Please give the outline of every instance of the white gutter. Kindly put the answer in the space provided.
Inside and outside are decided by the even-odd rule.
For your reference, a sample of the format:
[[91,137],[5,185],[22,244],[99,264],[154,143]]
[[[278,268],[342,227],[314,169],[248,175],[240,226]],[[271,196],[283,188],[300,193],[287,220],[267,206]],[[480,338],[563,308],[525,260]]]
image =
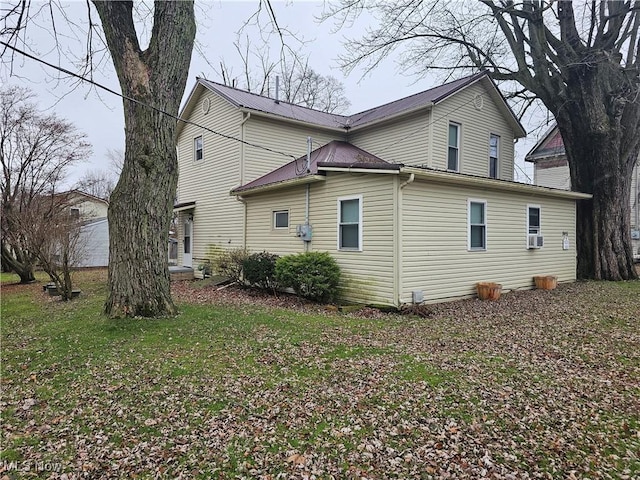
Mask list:
[[578,200],[593,198],[591,194],[544,187],[527,184],[494,179],[482,177],[478,177],[437,170],[426,170],[414,167],[402,167],[399,173],[414,173],[419,178],[423,178],[441,183],[465,186],[488,188],[498,190],[516,192],[526,194]]
[[326,177],[322,175],[309,175],[280,182],[268,184],[239,191],[231,190],[229,194],[231,195],[247,197],[254,194],[293,186],[302,185],[309,183],[313,183],[326,180]]

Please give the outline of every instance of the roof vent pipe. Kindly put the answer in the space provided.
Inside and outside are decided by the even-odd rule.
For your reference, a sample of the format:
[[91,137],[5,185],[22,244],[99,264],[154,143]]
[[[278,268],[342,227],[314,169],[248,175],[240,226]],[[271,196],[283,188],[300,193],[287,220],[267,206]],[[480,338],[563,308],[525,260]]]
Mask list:
[[275,92],[275,103],[278,104],[279,104],[279,86],[280,80],[278,75],[276,75]]

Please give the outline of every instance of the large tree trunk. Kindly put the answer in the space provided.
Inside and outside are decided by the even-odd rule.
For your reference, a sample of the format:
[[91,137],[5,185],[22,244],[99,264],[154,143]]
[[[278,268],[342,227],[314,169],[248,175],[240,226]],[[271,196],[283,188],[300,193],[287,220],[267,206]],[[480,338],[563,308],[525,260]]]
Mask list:
[[195,35],[193,1],[156,1],[152,37],[147,51],[140,50],[133,23],[131,2],[94,1],[102,22],[108,44],[124,95],[135,99],[141,103],[124,100],[125,131],[126,135],[124,167],[118,183],[112,194],[108,213],[110,246],[109,273],[109,294],[104,310],[112,317],[173,315],[177,312],[170,295],[167,251],[168,235],[177,182],[176,119],[186,82]]
[[577,202],[577,276],[582,279],[621,280],[638,278],[633,263],[630,222],[630,192],[632,171],[640,148],[638,125],[640,107],[627,99],[632,98],[628,91],[612,91],[611,85],[627,85],[633,89],[633,83],[624,81],[617,77],[624,75],[619,66],[613,66],[605,61],[580,64],[571,69],[567,81],[566,97],[554,112],[564,143],[570,170],[572,190],[593,194],[593,200]]

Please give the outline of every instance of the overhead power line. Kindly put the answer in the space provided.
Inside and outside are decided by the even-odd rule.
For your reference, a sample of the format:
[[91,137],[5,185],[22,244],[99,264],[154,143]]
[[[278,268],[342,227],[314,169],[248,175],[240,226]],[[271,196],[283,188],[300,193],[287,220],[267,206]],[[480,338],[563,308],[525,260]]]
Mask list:
[[43,64],[51,68],[81,80],[97,87],[126,100],[151,109],[157,112],[168,116],[176,120],[185,124],[192,125],[224,138],[242,143],[246,145],[290,158],[295,159],[298,157],[274,149],[240,139],[214,130],[198,123],[183,119],[164,110],[131,97],[118,92],[91,79],[82,76],[57,65],[48,62],[24,51],[1,40],[0,44],[26,57]]

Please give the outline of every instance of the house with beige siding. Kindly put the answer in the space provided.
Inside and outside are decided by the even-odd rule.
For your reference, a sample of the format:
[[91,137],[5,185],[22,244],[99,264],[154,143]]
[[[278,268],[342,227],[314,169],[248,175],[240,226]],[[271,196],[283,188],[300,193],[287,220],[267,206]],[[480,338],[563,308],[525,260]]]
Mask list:
[[[558,127],[554,124],[545,132],[541,138],[525,157],[526,161],[534,164],[534,185],[571,190],[571,182],[568,162],[566,156],[564,144]],[[632,172],[629,203],[630,211],[630,220],[633,255],[635,260],[640,262],[640,155]]]
[[475,295],[475,283],[486,280],[501,283],[504,289],[532,288],[534,275],[557,275],[560,281],[575,281],[575,204],[589,195],[513,182],[514,141],[526,133],[491,79],[482,72],[354,115],[337,115],[317,111],[198,79],[181,114],[178,137],[179,180],[176,206],[179,235],[179,264],[195,268],[215,248],[245,248],[253,252],[264,250],[281,255],[309,251],[329,251],[343,271],[343,296],[346,301],[395,306],[413,302],[435,302]]

